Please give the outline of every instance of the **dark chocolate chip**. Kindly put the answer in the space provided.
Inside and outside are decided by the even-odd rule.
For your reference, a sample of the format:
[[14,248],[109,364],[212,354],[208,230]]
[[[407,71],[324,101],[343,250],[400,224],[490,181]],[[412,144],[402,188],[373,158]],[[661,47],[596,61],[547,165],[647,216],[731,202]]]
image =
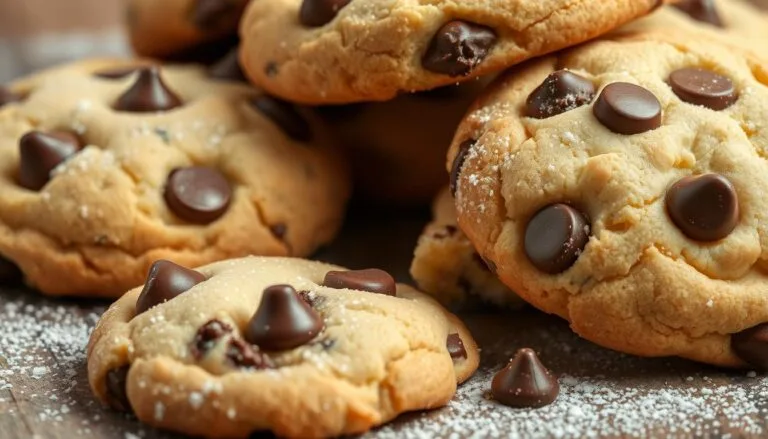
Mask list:
[[734,104],[738,98],[734,85],[730,78],[705,69],[697,68],[684,68],[675,71],[669,75],[669,83],[675,94],[685,102],[715,110],[723,110]]
[[491,389],[495,400],[507,406],[525,408],[536,408],[548,405],[555,401],[559,393],[559,384],[556,377],[541,363],[537,355],[532,349],[525,348],[519,350],[509,364],[494,376]]
[[227,26],[235,26],[242,10],[243,4],[246,2],[242,0],[195,0],[192,6],[191,13],[191,20],[198,28],[206,31],[218,29]]
[[289,350],[305,344],[314,338],[323,328],[323,318],[309,306],[299,295],[294,288],[288,285],[275,285],[265,289],[263,293],[261,303],[249,323],[245,335],[246,340],[266,350],[275,351]]
[[179,217],[192,223],[201,224],[208,224],[220,218],[227,210],[230,204],[232,196],[232,189],[229,183],[221,173],[213,168],[202,166],[175,169],[170,175],[166,184],[164,196],[169,208]]
[[178,107],[182,105],[181,99],[170,89],[165,84],[160,74],[160,68],[156,66],[149,66],[138,69],[138,74],[135,82],[128,90],[119,97],[114,106],[115,110],[129,112],[156,112],[167,111]]
[[41,189],[50,181],[51,172],[60,164],[82,149],[82,144],[76,135],[66,131],[53,131],[49,132],[33,131],[24,135],[20,140],[20,166],[18,179],[20,186],[36,191]]
[[468,154],[477,141],[473,139],[469,139],[461,143],[453,162],[452,165],[449,178],[449,182],[451,194],[455,196],[460,175]]
[[217,319],[214,319],[209,321],[199,328],[191,345],[193,356],[197,359],[199,359],[206,355],[215,345],[217,341],[226,335],[232,332],[232,327],[229,325]]
[[323,283],[323,286],[336,289],[351,289],[392,296],[396,296],[397,287],[394,279],[388,272],[378,269],[366,269],[362,270],[338,271],[330,271],[326,273]]
[[628,135],[637,134],[653,130],[661,126],[662,118],[662,110],[660,102],[649,90],[634,84],[619,82],[606,85],[593,107],[594,116],[607,128],[615,133]]
[[308,142],[312,139],[311,130],[309,124],[306,120],[296,109],[294,105],[282,100],[267,95],[263,95],[256,98],[251,101],[252,105],[281,128],[290,138],[300,142]]
[[282,223],[278,223],[271,226],[270,225],[270,230],[273,235],[274,236],[279,239],[282,240],[285,236],[287,232],[287,227],[286,225]]
[[126,77],[135,73],[145,67],[143,66],[129,66],[125,67],[122,67],[106,69],[97,71],[92,74],[99,78],[110,80],[115,80],[122,79]]
[[1,256],[0,257],[0,285],[10,285],[15,284],[20,282],[23,276],[21,271],[16,264],[9,260]]
[[422,60],[422,65],[426,70],[436,73],[448,75],[452,77],[467,76],[484,60],[495,43],[497,39],[495,32],[489,27],[458,20],[454,20],[443,25],[434,36]]
[[225,357],[236,367],[241,368],[262,370],[263,369],[270,369],[275,367],[274,363],[266,353],[262,352],[256,347],[250,345],[240,339],[231,339],[226,349]]
[[716,6],[714,0],[683,0],[672,4],[672,5],[687,14],[692,18],[698,21],[710,24],[719,27],[724,27]]
[[732,335],[731,340],[731,346],[736,355],[743,360],[753,366],[764,370],[768,370],[768,324],[764,323]]
[[581,76],[565,70],[558,70],[549,75],[527,98],[526,111],[527,116],[539,119],[549,118],[588,104],[592,101],[595,95],[595,87],[591,81]]
[[704,174],[704,175],[684,177],[675,183],[668,191],[666,197],[666,205],[667,211],[674,224],[689,238],[699,241],[716,241],[724,238],[730,234],[738,223],[740,210],[736,190],[728,179],[718,174]]
[[538,211],[529,222],[525,232],[524,246],[526,255],[532,264],[545,273],[558,274],[570,268],[576,261],[587,244],[590,234],[590,224],[586,217],[577,210],[567,204],[552,204]]
[[456,360],[461,359],[466,359],[468,356],[463,342],[458,333],[453,334],[449,334],[447,338],[446,346],[449,353],[452,359]]
[[309,27],[319,27],[331,22],[342,8],[349,4],[351,0],[303,0],[299,13],[299,20],[302,25]]
[[117,410],[125,412],[131,412],[132,410],[129,400],[128,400],[126,388],[127,384],[127,376],[130,368],[129,364],[121,367],[109,370],[106,375],[106,386],[107,392],[106,394],[109,405]]
[[243,82],[248,82],[241,67],[239,59],[239,52],[238,48],[234,48],[230,52],[217,62],[210,67],[208,71],[209,77],[216,79]]
[[7,104],[20,101],[22,100],[22,96],[18,94],[3,86],[0,86],[0,108]]
[[155,306],[170,300],[187,291],[196,285],[206,280],[205,276],[201,273],[181,266],[166,260],[158,260],[151,265],[146,282],[141,292],[136,304],[136,316]]

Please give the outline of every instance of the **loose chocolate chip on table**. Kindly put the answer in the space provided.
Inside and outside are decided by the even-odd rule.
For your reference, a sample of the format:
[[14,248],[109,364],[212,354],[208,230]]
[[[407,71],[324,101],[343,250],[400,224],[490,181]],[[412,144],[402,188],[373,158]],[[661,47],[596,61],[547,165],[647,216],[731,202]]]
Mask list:
[[232,327],[229,325],[217,319],[214,319],[209,321],[199,328],[192,343],[192,352],[195,358],[199,359],[207,354],[207,352],[211,350],[219,339],[232,332]]
[[708,23],[718,27],[724,27],[716,6],[714,0],[683,0],[672,4],[672,5],[687,14],[692,18],[698,21]]
[[20,166],[18,179],[20,186],[36,191],[41,189],[49,182],[51,172],[60,164],[82,149],[82,144],[76,135],[66,131],[53,131],[47,132],[33,131],[24,135],[20,140]]
[[3,86],[0,86],[0,107],[13,102],[17,102],[22,100],[22,96],[18,94]]
[[216,79],[245,82],[247,81],[239,61],[239,51],[237,47],[232,49],[229,53],[211,66],[208,71],[209,77]]
[[22,273],[18,267],[12,262],[4,257],[0,256],[0,285],[9,285],[17,283],[22,280]]
[[452,359],[467,359],[467,353],[463,342],[460,337],[458,333],[448,335],[446,345],[448,351]]
[[303,0],[299,13],[299,20],[302,25],[309,27],[318,27],[326,24],[333,20],[341,9],[351,2],[351,0]]
[[228,24],[230,22],[235,22],[238,14],[244,2],[243,0],[195,0],[192,6],[191,13],[191,20],[199,29],[206,30],[212,30]]
[[681,179],[671,186],[666,195],[666,206],[668,214],[674,223],[685,235],[694,240],[707,242],[719,240],[729,235],[738,224],[740,211],[737,194],[733,185],[726,177],[716,174],[705,174],[697,176],[689,176]]
[[141,292],[136,304],[136,316],[159,304],[166,302],[187,291],[196,285],[206,280],[203,274],[166,260],[157,260],[150,268],[146,282]]
[[455,196],[460,175],[468,154],[476,142],[476,140],[470,139],[461,143],[457,152],[456,156],[453,161],[449,177],[449,183],[451,194]]
[[309,124],[306,120],[296,109],[292,104],[267,95],[263,95],[251,100],[253,106],[279,126],[289,137],[297,141],[306,142],[310,141],[312,136]]
[[129,112],[156,112],[167,111],[178,107],[182,105],[181,99],[170,89],[165,84],[160,74],[160,68],[157,66],[149,66],[138,69],[138,75],[134,84],[124,93],[119,97],[114,106],[115,110]]
[[768,324],[764,323],[732,335],[731,340],[731,346],[736,355],[743,360],[753,366],[761,369],[768,370]]
[[263,349],[273,351],[289,350],[305,344],[314,338],[324,327],[322,317],[309,306],[299,295],[294,288],[288,285],[273,285],[264,290],[260,305],[247,326],[245,337],[247,341],[256,345]]
[[94,76],[104,79],[113,80],[122,79],[142,69],[142,66],[129,66],[125,67],[122,67],[100,70],[93,73]]
[[559,70],[549,75],[529,96],[526,103],[526,114],[530,117],[541,119],[552,117],[590,103],[595,95],[595,87],[590,80],[566,70]]
[[231,339],[226,350],[225,356],[235,367],[250,369],[268,369],[276,367],[271,359],[267,354],[248,344],[240,339]]
[[458,20],[454,20],[443,25],[434,36],[422,60],[422,65],[426,70],[455,77],[469,75],[486,57],[496,42],[497,36],[491,28],[477,24]]
[[734,85],[730,78],[705,69],[697,68],[683,68],[670,73],[669,83],[675,94],[685,102],[715,110],[723,110],[734,104],[738,98]]
[[532,264],[541,271],[551,274],[558,274],[570,268],[576,261],[587,244],[590,234],[590,224],[586,217],[576,209],[566,204],[554,204],[545,207],[535,214],[526,227],[524,243],[525,253]]
[[556,378],[540,361],[533,349],[524,348],[519,350],[507,366],[494,376],[491,389],[495,400],[507,406],[525,408],[536,408],[545,406],[555,401],[559,393],[559,384]]
[[202,166],[194,166],[185,168],[178,168],[171,173],[167,181],[164,196],[169,208],[179,217],[187,221],[198,224],[208,224],[220,218],[227,210],[230,204],[232,195],[232,189],[229,183],[221,173],[213,168]]
[[604,126],[615,133],[628,135],[637,134],[653,130],[661,126],[662,116],[662,110],[660,102],[650,91],[644,88],[630,83],[616,82],[606,86],[598,98],[593,108],[594,115]]
[[131,366],[126,365],[121,367],[109,370],[106,375],[107,398],[109,405],[115,409],[126,412],[131,412],[132,410],[129,400],[128,400],[126,388],[127,382],[127,375]]
[[378,269],[365,269],[363,270],[337,271],[330,271],[326,273],[323,283],[323,286],[336,289],[349,289],[358,290],[386,295],[395,296],[397,288],[394,278],[388,272]]

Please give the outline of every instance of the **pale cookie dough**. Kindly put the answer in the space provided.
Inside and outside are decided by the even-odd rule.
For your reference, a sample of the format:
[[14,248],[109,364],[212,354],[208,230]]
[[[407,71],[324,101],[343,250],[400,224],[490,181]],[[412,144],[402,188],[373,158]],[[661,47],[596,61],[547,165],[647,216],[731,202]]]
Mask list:
[[145,287],[129,291],[105,313],[93,333],[88,348],[88,370],[91,387],[100,400],[120,410],[131,410],[146,424],[198,436],[244,438],[254,431],[268,430],[281,437],[325,437],[361,433],[409,411],[442,407],[454,396],[457,385],[470,377],[479,364],[477,345],[463,324],[429,297],[405,285],[396,285],[392,276],[380,270],[347,271],[341,267],[298,259],[252,257],[216,263],[193,271],[161,260],[153,268]]
[[342,223],[350,186],[346,167],[319,123],[310,114],[238,82],[213,79],[200,67],[149,66],[146,62],[95,60],[64,66],[0,88],[0,255],[19,266],[29,284],[47,294],[116,297],[141,282],[151,262],[163,258],[192,266],[246,254],[306,256],[333,238]]
[[499,71],[530,58],[589,40],[643,15],[661,4],[662,0],[607,0],[598,2],[585,0],[513,0],[501,2],[493,0],[454,1],[394,0],[279,0],[251,2],[244,15],[240,30],[242,42],[241,59],[249,77],[269,92],[287,99],[314,104],[390,100],[400,93],[427,90]]
[[433,220],[427,225],[419,238],[410,269],[410,273],[420,289],[434,297],[445,305],[462,306],[476,297],[498,305],[513,307],[523,306],[523,302],[494,275],[495,267],[481,258],[463,232],[458,228],[453,200],[448,187],[440,192],[433,205]]
[[460,126],[448,159],[457,191],[455,200],[459,224],[484,258],[494,263],[501,280],[534,306],[569,320],[573,329],[588,340],[629,353],[647,356],[675,355],[718,365],[768,367],[768,273],[768,170],[764,161],[768,150],[768,73],[766,60],[697,33],[670,35],[649,33],[596,42],[533,63],[493,85]]

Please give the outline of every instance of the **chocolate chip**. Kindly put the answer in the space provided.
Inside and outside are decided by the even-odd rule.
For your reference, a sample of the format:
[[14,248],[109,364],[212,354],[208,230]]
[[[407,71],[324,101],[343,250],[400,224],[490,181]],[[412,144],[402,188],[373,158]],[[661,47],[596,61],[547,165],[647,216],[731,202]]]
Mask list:
[[197,359],[199,359],[207,354],[215,345],[219,339],[232,332],[232,327],[229,325],[217,319],[214,319],[209,321],[199,328],[192,343],[192,350],[193,356]]
[[129,400],[128,400],[126,388],[127,384],[127,376],[130,368],[129,364],[121,367],[109,370],[106,375],[107,400],[110,406],[117,410],[127,412],[131,412],[132,410]]
[[684,12],[694,19],[698,21],[711,24],[718,27],[724,27],[721,19],[718,13],[714,0],[683,0],[673,4],[673,6]]
[[552,204],[538,211],[529,222],[525,232],[524,248],[530,262],[541,271],[551,274],[558,274],[568,269],[575,263],[589,240],[590,232],[590,225],[586,217],[571,206],[564,204]]
[[1,256],[0,257],[0,285],[11,285],[20,282],[23,276],[21,271],[16,264],[9,260]]
[[660,102],[651,92],[644,88],[630,83],[616,82],[605,87],[593,107],[594,116],[607,128],[615,133],[628,135],[637,134],[653,130],[661,126],[662,116],[662,110]]
[[449,334],[447,338],[446,346],[451,358],[455,360],[467,358],[467,353],[463,342],[458,333],[453,334]]
[[124,93],[119,97],[114,106],[115,110],[130,112],[156,112],[167,111],[178,107],[182,105],[181,99],[171,90],[166,86],[161,76],[159,67],[155,66],[151,66],[138,69],[138,75],[134,84]]
[[458,20],[447,23],[440,28],[433,38],[422,60],[422,64],[425,69],[436,73],[448,75],[452,77],[466,76],[483,61],[497,40],[497,36],[493,30],[485,26]]
[[326,24],[333,20],[341,9],[351,2],[351,0],[303,0],[299,13],[299,20],[304,26],[311,27],[318,27]]
[[565,70],[559,70],[549,75],[529,96],[526,103],[526,114],[530,117],[541,119],[552,117],[588,104],[594,99],[595,89],[592,82],[581,76]]
[[0,86],[0,108],[7,104],[20,101],[22,100],[22,96],[18,94],[3,86]]
[[506,367],[499,371],[493,378],[491,390],[495,400],[507,406],[525,408],[536,408],[545,406],[554,402],[559,393],[559,384],[555,376],[543,366],[533,349],[524,348],[517,351],[515,356]]
[[298,294],[294,288],[288,285],[275,285],[265,289],[263,293],[261,303],[249,323],[245,335],[246,340],[266,350],[278,351],[292,349],[302,345],[313,339],[323,328],[323,318],[309,306]]
[[738,98],[734,85],[730,78],[701,68],[685,68],[674,71],[669,78],[669,83],[676,95],[685,102],[715,110],[723,110],[734,104]]
[[300,142],[308,142],[312,139],[311,130],[309,124],[293,105],[289,103],[267,95],[263,95],[251,100],[253,106],[279,126],[290,138]]
[[105,69],[94,72],[93,75],[99,78],[111,80],[115,80],[122,79],[144,68],[143,66],[127,66],[129,67],[124,67]]
[[191,20],[198,28],[206,31],[218,29],[231,24],[234,25],[239,17],[244,1],[230,0],[195,0],[192,6],[191,13]]
[[464,141],[460,145],[452,165],[449,178],[450,178],[449,182],[451,194],[455,196],[460,175],[468,154],[477,141],[473,139]]
[[201,224],[208,224],[220,218],[227,210],[230,204],[232,196],[232,189],[229,183],[221,173],[213,168],[200,166],[175,169],[169,176],[166,186],[164,196],[169,208],[179,217],[192,223]]
[[241,67],[239,60],[239,52],[238,48],[234,48],[230,52],[209,68],[208,73],[209,77],[216,79],[243,82],[248,82]]
[[158,260],[151,265],[146,282],[141,292],[136,304],[136,316],[155,306],[170,300],[187,291],[196,285],[206,280],[205,276],[201,273],[181,266],[166,260]]
[[764,323],[732,335],[731,340],[731,346],[736,355],[743,360],[753,366],[761,369],[768,370],[768,324]]
[[264,70],[266,76],[271,77],[277,76],[278,72],[279,74],[279,69],[277,63],[273,62],[268,62],[265,67]]
[[724,238],[730,234],[738,223],[740,212],[737,193],[731,182],[723,176],[716,174],[704,174],[704,175],[684,177],[671,186],[666,196],[666,205],[667,211],[674,224],[689,238],[699,241],[716,241]]
[[285,236],[287,232],[287,227],[286,225],[282,223],[278,223],[271,226],[270,225],[270,230],[273,235],[274,236],[279,239],[282,240]]
[[18,179],[20,186],[36,191],[41,189],[50,181],[51,172],[64,161],[81,150],[82,144],[76,135],[66,131],[53,131],[49,132],[33,131],[24,135],[20,140],[20,166]]
[[231,339],[226,349],[225,356],[235,367],[241,368],[262,370],[265,369],[270,369],[275,367],[274,363],[268,355],[240,339]]
[[378,269],[366,269],[362,270],[340,271],[330,271],[326,273],[323,283],[323,286],[336,289],[351,289],[392,296],[396,296],[396,283],[393,277],[385,271]]

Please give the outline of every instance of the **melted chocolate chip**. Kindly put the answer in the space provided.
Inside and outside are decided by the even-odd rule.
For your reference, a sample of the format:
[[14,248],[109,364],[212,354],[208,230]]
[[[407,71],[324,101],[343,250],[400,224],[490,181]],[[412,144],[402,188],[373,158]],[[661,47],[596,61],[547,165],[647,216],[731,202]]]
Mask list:
[[541,209],[529,222],[526,229],[524,244],[525,252],[532,264],[545,273],[558,274],[568,269],[575,263],[589,240],[590,232],[590,225],[586,217],[571,206],[564,204],[554,204]]
[[753,366],[764,370],[768,370],[768,324],[764,323],[732,335],[731,340],[731,346],[736,355],[743,360]]
[[0,86],[0,108],[7,104],[20,101],[22,100],[22,96],[18,94],[3,86]]
[[740,212],[737,193],[729,180],[719,174],[706,174],[697,176],[689,176],[679,180],[668,191],[666,197],[666,205],[667,211],[674,224],[689,238],[699,241],[716,241],[724,238],[730,234],[738,223]]
[[292,349],[300,346],[312,340],[323,328],[323,318],[309,306],[298,294],[294,288],[288,285],[275,285],[265,289],[259,306],[248,325],[245,336],[246,340],[266,350],[279,351]]
[[662,118],[662,110],[660,102],[651,92],[644,88],[630,83],[616,82],[605,87],[593,107],[593,112],[596,118],[607,128],[615,133],[629,135],[637,134],[653,130],[661,126]]
[[363,270],[339,271],[330,271],[326,273],[323,286],[336,289],[351,289],[392,296],[396,296],[397,285],[394,279],[388,272],[378,269],[365,269]]
[[296,109],[293,105],[285,101],[267,95],[263,95],[256,98],[251,101],[252,105],[281,128],[286,135],[295,140],[301,142],[309,142],[312,138],[310,126],[306,120]]
[[233,25],[237,22],[245,2],[244,0],[195,0],[192,6],[191,13],[191,20],[198,28],[206,31],[218,29],[226,26]]
[[671,5],[688,14],[692,18],[698,21],[710,24],[719,27],[724,27],[721,19],[718,13],[714,0],[683,0]]
[[64,161],[81,150],[82,144],[76,135],[65,131],[53,131],[49,132],[33,131],[24,135],[20,140],[20,166],[18,178],[19,183],[22,187],[36,191],[41,189],[50,181],[51,172]]
[[448,75],[452,77],[469,75],[486,57],[498,38],[494,31],[488,27],[459,20],[455,20],[447,23],[436,32],[422,60],[422,65],[426,70],[436,73]]
[[232,327],[225,323],[216,319],[214,319],[209,321],[199,328],[192,343],[192,350],[193,356],[197,359],[199,359],[207,354],[215,345],[217,341],[226,335],[232,332]]
[[243,82],[247,82],[247,80],[239,62],[239,52],[238,48],[234,48],[230,52],[217,62],[210,67],[208,71],[209,77],[216,79]]
[[128,400],[126,388],[127,382],[127,376],[130,368],[129,364],[121,367],[109,370],[106,375],[106,386],[107,392],[106,394],[109,405],[118,411],[131,412],[132,410],[129,400]]
[[201,166],[175,169],[170,175],[166,184],[164,196],[169,208],[179,217],[194,224],[208,224],[220,218],[227,210],[230,204],[232,196],[232,189],[229,183],[221,173],[213,168]]
[[461,359],[467,359],[467,353],[463,342],[458,333],[448,335],[446,345],[448,351],[452,359],[456,360]]
[[196,285],[206,280],[205,276],[201,273],[181,266],[166,260],[157,260],[150,268],[146,282],[141,292],[136,304],[136,316],[155,306],[170,300],[187,291]]
[[225,357],[236,367],[241,368],[262,370],[274,368],[275,366],[270,357],[256,348],[239,339],[231,339],[226,350]]
[[143,66],[130,66],[126,67],[122,67],[106,69],[97,71],[92,74],[99,78],[110,80],[115,80],[122,79],[144,68]]
[[299,20],[302,25],[309,27],[319,27],[331,22],[342,8],[349,4],[351,0],[303,0],[299,13]]
[[592,82],[581,76],[565,70],[559,70],[549,75],[529,96],[526,103],[526,114],[530,117],[541,119],[552,117],[588,104],[594,99],[595,89]]
[[477,141],[472,139],[471,139],[465,141],[460,144],[459,148],[452,164],[449,178],[450,178],[449,182],[451,194],[455,196],[460,175],[468,154]]
[[11,285],[20,282],[23,276],[21,270],[11,261],[1,256],[0,257],[0,285]]
[[705,69],[695,68],[684,68],[674,71],[669,78],[669,83],[675,94],[685,102],[715,110],[723,110],[734,104],[738,98],[734,85],[730,78]]
[[555,376],[547,369],[543,365],[534,351],[527,348],[519,350],[507,366],[495,375],[492,382],[492,393],[495,400],[507,406],[526,408],[535,408],[545,406],[555,401],[559,393],[559,384]]
[[114,106],[115,110],[129,112],[157,112],[168,111],[182,105],[181,99],[170,89],[165,84],[160,74],[160,68],[156,66],[149,66],[138,69],[138,75],[134,84],[124,93],[119,97]]

